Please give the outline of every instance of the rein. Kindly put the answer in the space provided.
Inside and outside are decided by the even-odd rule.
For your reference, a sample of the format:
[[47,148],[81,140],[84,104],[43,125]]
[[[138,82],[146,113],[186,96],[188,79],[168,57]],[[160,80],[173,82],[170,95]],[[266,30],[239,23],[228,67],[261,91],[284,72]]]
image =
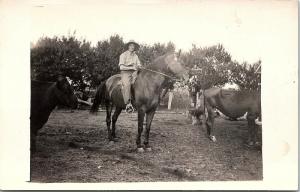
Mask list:
[[161,72],[157,71],[142,67],[140,67],[141,69],[146,70],[151,72],[156,73],[169,78],[175,80],[176,80],[178,79],[171,76]]

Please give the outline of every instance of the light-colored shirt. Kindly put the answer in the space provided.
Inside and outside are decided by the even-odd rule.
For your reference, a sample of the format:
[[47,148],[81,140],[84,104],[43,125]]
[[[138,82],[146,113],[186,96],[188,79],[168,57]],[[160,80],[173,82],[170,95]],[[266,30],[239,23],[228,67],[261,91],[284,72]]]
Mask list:
[[140,68],[141,64],[140,61],[138,57],[134,52],[132,54],[130,51],[126,51],[120,55],[119,63],[120,69],[121,70],[137,70],[138,65]]

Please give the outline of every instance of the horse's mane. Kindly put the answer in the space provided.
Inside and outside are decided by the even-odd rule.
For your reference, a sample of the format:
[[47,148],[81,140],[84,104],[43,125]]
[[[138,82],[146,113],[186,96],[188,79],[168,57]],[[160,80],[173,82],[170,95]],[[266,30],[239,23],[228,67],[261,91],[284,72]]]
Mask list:
[[147,68],[153,70],[159,71],[163,71],[166,72],[167,70],[167,64],[165,60],[166,57],[172,54],[173,53],[167,53],[163,55],[158,57],[157,58],[153,60],[153,62],[148,65]]

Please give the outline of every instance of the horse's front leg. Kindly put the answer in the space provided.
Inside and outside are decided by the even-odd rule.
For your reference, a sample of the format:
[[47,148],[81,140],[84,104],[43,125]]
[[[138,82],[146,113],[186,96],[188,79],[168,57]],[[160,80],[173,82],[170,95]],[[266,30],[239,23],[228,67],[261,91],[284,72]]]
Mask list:
[[149,136],[151,125],[156,109],[151,110],[153,111],[147,112],[146,117],[146,131],[144,143],[146,151],[151,151],[151,147],[149,145]]
[[36,151],[36,141],[37,133],[38,129],[34,127],[31,128],[30,141],[30,149],[31,153],[37,152]]
[[43,122],[39,123],[37,123],[31,122],[30,125],[30,151],[33,153],[37,152],[36,151],[36,143],[38,132],[43,126],[44,124]]
[[144,152],[144,149],[142,148],[141,141],[141,136],[143,129],[143,124],[145,115],[145,111],[142,109],[138,109],[138,132],[136,140],[137,148],[137,152]]
[[214,108],[212,106],[208,105],[207,104],[208,119],[207,117],[206,124],[207,132],[209,139],[213,141],[214,142],[216,142],[216,138],[213,133],[214,131],[214,121],[215,117]]

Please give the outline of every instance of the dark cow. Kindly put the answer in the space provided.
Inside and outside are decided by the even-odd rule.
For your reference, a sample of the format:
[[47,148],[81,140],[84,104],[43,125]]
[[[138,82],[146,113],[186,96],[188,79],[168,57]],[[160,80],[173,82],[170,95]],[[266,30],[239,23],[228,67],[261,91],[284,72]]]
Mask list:
[[216,115],[215,109],[217,109],[225,115],[230,118],[235,119],[242,116],[247,113],[248,128],[249,136],[248,140],[247,145],[252,146],[255,144],[258,145],[259,143],[257,139],[257,127],[258,123],[256,121],[257,118],[261,119],[261,104],[260,91],[246,91],[226,90],[218,88],[211,88],[204,91],[204,105],[200,108],[198,112],[197,116],[204,114],[205,116],[205,107],[207,110],[207,114],[208,114],[207,118],[204,118],[205,123],[203,124],[207,129],[207,133],[209,137],[212,141],[217,141],[213,133],[214,129],[214,119]]
[[58,77],[56,82],[47,82],[31,80],[31,107],[30,116],[31,146],[31,150],[33,153],[36,149],[36,144],[35,144],[37,132],[41,129],[46,122],[47,122],[51,112],[57,105],[61,105],[73,108],[73,109],[77,108],[77,99],[75,95],[72,87],[69,83],[65,77]]

